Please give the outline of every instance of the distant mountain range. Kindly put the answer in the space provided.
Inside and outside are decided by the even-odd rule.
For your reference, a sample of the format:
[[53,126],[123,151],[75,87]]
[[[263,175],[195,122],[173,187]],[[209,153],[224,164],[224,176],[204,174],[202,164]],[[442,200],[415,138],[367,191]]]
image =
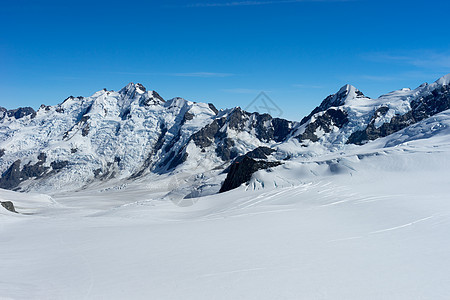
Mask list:
[[102,90],[89,97],[70,97],[54,107],[42,105],[37,111],[29,107],[10,110],[0,107],[0,188],[22,191],[56,192],[80,190],[92,186],[117,186],[132,181],[150,181],[159,176],[174,176],[178,174],[195,175],[195,184],[185,192],[184,197],[193,197],[230,190],[250,180],[252,173],[260,169],[275,168],[287,160],[300,156],[316,156],[368,143],[381,137],[385,137],[446,110],[450,109],[450,73],[431,84],[423,84],[414,90],[404,89],[392,92],[373,100],[351,85],[344,86],[336,93],[329,96],[307,116],[298,122],[272,117],[267,114],[247,112],[238,107],[219,111],[210,103],[198,103],[179,98],[164,100],[156,91],[148,91],[140,84],[130,83],[118,92]]

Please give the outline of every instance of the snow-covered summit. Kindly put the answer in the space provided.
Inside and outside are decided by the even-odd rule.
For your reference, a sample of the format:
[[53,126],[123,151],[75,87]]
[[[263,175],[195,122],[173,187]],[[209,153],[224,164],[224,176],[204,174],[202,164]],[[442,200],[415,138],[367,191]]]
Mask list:
[[352,100],[358,98],[364,98],[364,94],[354,86],[348,84],[343,86],[333,98],[333,104],[344,105],[347,101],[348,100]]
[[310,120],[313,115],[326,110],[332,107],[337,107],[348,104],[349,105],[354,103],[363,99],[367,99],[362,92],[350,84],[347,84],[341,87],[337,93],[330,95],[323,100],[320,105],[313,110],[310,114],[302,119],[301,124],[303,124]]
[[405,88],[383,95],[376,99],[372,99],[365,96],[358,90],[350,85],[345,85],[335,94],[329,96],[306,117],[302,121],[293,135],[292,139],[299,142],[303,147],[299,152],[308,152],[304,147],[308,145],[307,149],[316,149],[320,144],[321,153],[325,151],[342,149],[346,144],[363,144],[375,139],[389,135],[410,125],[450,108],[450,101],[449,74],[442,77],[430,85],[425,83],[414,89]]
[[450,83],[450,73],[448,74],[447,74],[438,79],[435,83],[438,85],[445,86],[445,85],[449,85]]

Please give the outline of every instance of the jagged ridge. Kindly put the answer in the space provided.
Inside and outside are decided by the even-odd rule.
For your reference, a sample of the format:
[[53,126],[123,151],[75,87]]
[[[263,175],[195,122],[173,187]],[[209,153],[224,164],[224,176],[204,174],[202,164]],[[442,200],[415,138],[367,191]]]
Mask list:
[[[181,98],[176,98],[166,101],[156,91],[148,91],[143,85],[131,83],[117,92],[104,89],[89,97],[69,97],[57,106],[41,106],[37,112],[28,107],[11,110],[0,108],[0,154],[1,188],[29,191],[75,190],[84,188],[89,185],[128,181],[152,175],[185,172],[216,174],[213,170],[224,170],[229,173],[221,191],[243,184],[254,171],[275,166],[277,161],[300,155],[320,155],[315,145],[320,145],[324,151],[334,151],[350,143],[360,145],[372,140],[392,134],[404,128],[450,108],[449,74],[429,85],[424,84],[414,90],[404,89],[392,92],[375,99],[370,99],[353,86],[345,85],[335,94],[329,96],[299,123],[272,117],[268,114],[250,113],[238,108],[217,111],[213,104],[191,102]],[[270,149],[273,158],[251,156],[262,149]]]

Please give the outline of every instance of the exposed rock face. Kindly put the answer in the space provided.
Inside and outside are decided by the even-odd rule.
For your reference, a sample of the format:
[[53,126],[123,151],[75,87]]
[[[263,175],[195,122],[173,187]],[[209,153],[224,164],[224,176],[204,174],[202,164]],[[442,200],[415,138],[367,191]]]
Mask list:
[[245,156],[256,159],[267,159],[269,155],[276,151],[275,150],[268,147],[261,146],[245,154]]
[[[267,159],[269,155],[270,155],[277,150],[275,150],[268,147],[262,146],[261,146],[243,155],[241,155],[235,158],[234,163],[239,163],[246,157],[254,159],[262,160]],[[224,173],[229,173],[231,168],[234,164],[232,164],[226,168],[223,172]]]
[[[282,142],[291,133],[294,123],[283,119],[273,118],[269,114],[249,113],[239,108],[235,108],[228,114],[222,117],[216,119],[191,136],[190,140],[204,152],[208,147],[212,147],[218,157],[219,157],[225,162],[229,161],[237,157],[240,153],[236,147],[236,136],[238,133],[245,132],[255,137],[262,142]],[[187,158],[186,148],[182,148],[178,153],[168,157],[168,160],[164,161],[162,165],[167,165],[172,158],[168,169],[172,169],[183,163]]]
[[212,103],[208,103],[209,108],[217,115],[219,111],[217,109]]
[[215,151],[218,157],[219,155],[223,161],[227,161],[231,159],[234,159],[239,153],[234,149],[235,143],[231,138],[226,137],[219,141],[216,147]]
[[161,101],[161,102],[165,102],[165,101],[156,91],[152,91],[152,93],[153,97]]
[[198,147],[205,148],[211,146],[213,142],[215,137],[218,133],[221,126],[222,124],[223,126],[224,120],[222,119],[218,119],[220,120],[215,120],[210,124],[206,126],[192,136],[191,138]]
[[0,149],[0,159],[5,153],[5,149]]
[[443,85],[431,91],[431,94],[412,102],[411,106],[414,118],[417,122],[431,116],[441,112],[450,108],[450,85]]
[[259,170],[268,168],[275,167],[282,164],[279,162],[270,162],[266,161],[256,160],[245,155],[240,161],[234,161],[230,168],[227,176],[220,190],[220,193],[228,191],[238,187],[245,183],[249,181],[254,173]]
[[1,206],[8,210],[8,211],[16,213],[18,212],[15,210],[14,204],[10,201],[2,201],[1,203],[0,201]]
[[320,137],[316,135],[318,130],[323,130],[326,134],[332,131],[333,127],[341,128],[349,122],[346,112],[340,109],[336,109],[330,108],[320,115],[316,116],[314,121],[313,121],[307,125],[304,132],[300,135],[296,136],[299,141],[310,140],[313,142],[317,142]]
[[380,116],[385,115],[388,109],[386,107],[382,107],[375,111],[374,115],[366,129],[352,133],[349,138],[347,142],[349,144],[354,144],[361,145],[371,140],[375,140],[375,139],[389,135],[406,127],[416,122],[412,119],[412,113],[411,111],[401,116],[399,115],[392,117],[390,122],[382,124],[379,128],[375,127],[375,122],[376,118]]
[[31,119],[35,117],[36,113],[34,109],[30,107],[22,107],[12,110],[8,110],[2,107],[0,107],[0,121],[2,120],[6,117],[14,117],[15,119],[19,119],[29,115],[31,115]]
[[220,144],[219,155],[227,158],[231,156],[225,152],[222,156],[222,149],[234,145],[230,140],[232,137],[226,129],[230,129],[236,132],[255,132],[255,136],[262,142],[267,142],[271,141],[280,142],[284,140],[291,133],[294,122],[291,122],[283,119],[273,118],[269,114],[250,113],[246,112],[239,108],[235,108],[228,116],[217,119],[193,135],[192,139],[198,147],[205,148],[211,146],[215,141],[219,146]]
[[0,179],[0,188],[7,189],[12,189],[16,187],[22,182],[20,166],[21,165],[21,161],[20,160],[16,160],[6,171],[2,176]]
[[70,163],[67,161],[55,161],[50,163],[50,167],[43,164],[47,161],[47,156],[42,152],[38,157],[38,162],[34,164],[28,163],[21,168],[21,160],[16,160],[3,174],[0,180],[0,188],[9,189],[14,189],[18,187],[22,182],[32,178],[37,179],[54,174],[58,172]]
[[13,110],[9,110],[6,114],[10,117],[14,116],[17,119],[19,119],[29,115],[33,118],[35,117],[36,113],[34,109],[30,107],[23,107]]

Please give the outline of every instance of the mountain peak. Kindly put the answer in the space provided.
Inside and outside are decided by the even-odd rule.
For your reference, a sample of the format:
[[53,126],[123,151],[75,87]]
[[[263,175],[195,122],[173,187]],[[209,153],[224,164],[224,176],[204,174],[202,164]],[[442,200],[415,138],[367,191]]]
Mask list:
[[342,93],[349,92],[351,90],[356,89],[355,87],[349,84],[345,84],[347,85],[342,86],[339,91],[338,93]]
[[347,84],[342,87],[341,88],[336,95],[340,98],[350,99],[357,98],[361,98],[365,97],[364,94],[355,87],[349,84]]
[[323,100],[321,104],[312,111],[309,115],[305,117],[301,120],[300,124],[303,124],[310,120],[313,115],[319,112],[324,111],[332,107],[336,107],[340,106],[345,105],[347,101],[359,98],[365,98],[365,95],[355,87],[349,84],[347,84],[340,88],[340,89],[337,93],[330,95]]
[[436,81],[437,84],[440,85],[444,86],[445,85],[449,85],[450,83],[450,73],[448,74],[447,74],[443,76]]
[[340,88],[340,89],[337,93],[329,96],[321,103],[320,108],[324,110],[334,106],[340,106],[346,104],[347,101],[350,100],[358,98],[365,98],[364,94],[356,88],[349,84],[347,84]]
[[119,93],[124,93],[126,94],[132,92],[130,93],[136,92],[140,94],[142,94],[146,92],[146,88],[141,84],[139,83],[135,83],[131,82],[119,91],[121,92]]

